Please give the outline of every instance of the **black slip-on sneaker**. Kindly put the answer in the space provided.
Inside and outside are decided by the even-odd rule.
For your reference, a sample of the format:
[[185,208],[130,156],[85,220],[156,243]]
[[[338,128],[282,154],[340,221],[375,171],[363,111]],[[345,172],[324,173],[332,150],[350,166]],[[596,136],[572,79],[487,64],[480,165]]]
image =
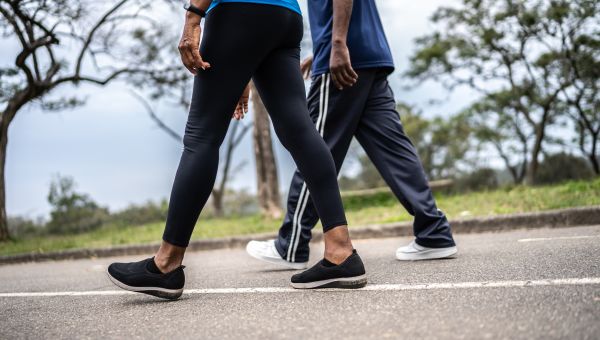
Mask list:
[[[158,273],[152,257],[138,262],[124,263],[112,263],[108,268],[107,273],[110,280],[117,286],[125,290],[147,294],[166,299],[174,300],[179,298],[182,294],[185,282],[184,265],[166,274]],[[150,268],[155,268],[151,272]]]
[[293,288],[300,289],[327,288],[337,288],[354,289],[364,287],[367,283],[367,279],[365,269],[362,261],[356,250],[353,250],[353,254],[340,264],[335,265],[325,259],[322,260],[312,267],[301,273],[294,275],[291,279],[291,284]]

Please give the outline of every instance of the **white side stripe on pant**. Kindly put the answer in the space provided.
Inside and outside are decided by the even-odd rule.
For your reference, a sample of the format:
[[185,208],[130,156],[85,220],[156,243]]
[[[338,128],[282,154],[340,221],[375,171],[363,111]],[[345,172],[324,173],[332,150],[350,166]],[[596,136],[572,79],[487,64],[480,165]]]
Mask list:
[[[288,247],[286,259],[288,261],[295,261],[295,255],[293,260],[292,258],[293,248],[295,238],[299,235],[296,234],[299,232],[298,224],[298,216],[301,209],[304,198],[307,190],[306,184],[307,183],[303,182],[297,204],[292,221],[292,232]],[[321,75],[321,84],[319,94],[320,94],[319,103],[319,113],[316,124],[318,131],[323,110],[323,97],[324,93],[323,89],[325,85],[324,79],[325,75]]]
[[[287,261],[294,262],[297,249],[299,242],[301,231],[301,222],[308,201],[309,195],[305,182],[304,181],[300,194],[293,220],[293,228],[287,253]],[[321,77],[320,96],[319,103],[319,113],[316,124],[316,128],[321,136],[322,138],[324,135],[325,122],[328,110],[330,78],[329,74],[323,74]]]
[[287,261],[292,261],[293,263],[292,256],[292,252],[294,241],[297,231],[297,224],[300,207],[302,200],[303,202],[305,191],[306,193],[306,183],[303,183],[297,204],[293,219],[293,226],[292,233],[288,247],[287,256]]
[[[297,204],[292,221],[292,232],[287,250],[286,261],[295,261],[295,255],[293,260],[292,258],[294,241],[297,236],[298,230],[298,216],[301,209],[302,203],[307,190],[306,184],[307,183],[303,182]],[[324,92],[323,90],[325,83],[324,79],[325,75],[324,73],[321,77],[321,82],[319,94],[320,94],[319,103],[319,113],[316,124],[318,130],[322,116],[322,112],[323,104],[322,106]]]

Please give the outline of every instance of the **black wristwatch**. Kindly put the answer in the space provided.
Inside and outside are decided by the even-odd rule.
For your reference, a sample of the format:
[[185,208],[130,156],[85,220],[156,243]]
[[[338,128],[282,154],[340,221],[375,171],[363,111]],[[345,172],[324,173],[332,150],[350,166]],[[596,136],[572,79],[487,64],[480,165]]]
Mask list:
[[202,9],[191,4],[184,4],[184,9],[195,14],[199,15],[200,17],[204,17],[206,16],[206,12]]

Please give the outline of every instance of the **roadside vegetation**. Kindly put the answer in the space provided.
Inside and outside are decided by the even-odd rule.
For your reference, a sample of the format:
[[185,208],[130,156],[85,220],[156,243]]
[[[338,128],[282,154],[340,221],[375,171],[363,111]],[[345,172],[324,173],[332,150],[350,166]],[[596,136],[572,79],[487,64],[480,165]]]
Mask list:
[[[75,193],[72,181],[60,179],[55,186],[53,199],[58,202],[73,204],[76,208],[55,207],[54,217],[64,220],[75,217],[81,219],[82,230],[74,233],[73,223],[66,223],[69,227],[62,232],[53,221],[46,223],[47,228],[26,219],[11,219],[15,236],[11,241],[0,243],[0,255],[8,255],[31,252],[47,252],[68,249],[101,247],[130,244],[153,243],[159,241],[163,232],[166,202],[134,206],[110,215],[106,209],[95,205],[87,196]],[[573,207],[600,205],[600,177],[592,180],[569,181],[558,184],[534,186],[510,186],[466,192],[455,192],[447,189],[435,193],[439,206],[451,219],[548,210]],[[193,239],[215,238],[276,231],[281,219],[262,218],[258,213],[244,214],[252,200],[243,198],[242,203],[227,205],[236,208],[227,217],[213,217],[209,209],[203,214],[193,234]],[[407,214],[389,191],[382,190],[364,195],[354,195],[343,198],[351,227],[377,223],[386,223],[411,220],[411,216]],[[104,221],[98,225],[98,220]]]

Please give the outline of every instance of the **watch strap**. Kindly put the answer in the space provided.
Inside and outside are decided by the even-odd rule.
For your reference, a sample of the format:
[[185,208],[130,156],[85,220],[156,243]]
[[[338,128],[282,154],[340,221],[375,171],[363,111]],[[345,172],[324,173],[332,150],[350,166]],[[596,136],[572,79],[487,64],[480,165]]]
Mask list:
[[206,12],[202,9],[191,4],[188,3],[184,5],[184,9],[187,11],[191,12],[200,16],[200,17],[204,17],[206,16]]

